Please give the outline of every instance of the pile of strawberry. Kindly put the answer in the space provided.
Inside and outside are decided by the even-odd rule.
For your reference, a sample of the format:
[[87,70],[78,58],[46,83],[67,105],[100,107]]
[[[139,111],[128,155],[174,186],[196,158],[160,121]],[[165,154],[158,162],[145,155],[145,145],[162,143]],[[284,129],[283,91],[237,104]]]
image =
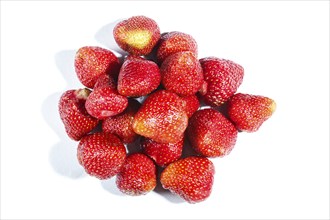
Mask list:
[[[116,184],[121,192],[131,195],[141,195],[154,190],[159,177],[162,186],[191,203],[203,201],[211,194],[215,169],[208,157],[221,157],[230,153],[236,142],[238,131],[255,132],[274,112],[276,105],[272,99],[255,95],[236,93],[243,80],[244,71],[242,67],[232,61],[213,57],[198,59],[197,44],[191,35],[179,32],[172,32],[161,34],[157,22],[144,16],[134,16],[117,24],[113,31],[115,39],[120,48],[129,53],[122,64],[113,52],[103,48],[88,46],[80,48],[76,54],[74,66],[79,80],[86,88],[66,91],[61,97],[59,103],[59,112],[67,133],[70,138],[79,142],[77,153],[78,160],[87,173],[100,179],[106,179],[116,176]],[[125,145],[138,140],[142,150],[138,153],[128,154]],[[195,151],[196,155],[183,158],[184,138]],[[227,108],[221,113],[222,105]],[[157,176],[157,169],[161,171]],[[141,104],[138,100],[144,100]]]

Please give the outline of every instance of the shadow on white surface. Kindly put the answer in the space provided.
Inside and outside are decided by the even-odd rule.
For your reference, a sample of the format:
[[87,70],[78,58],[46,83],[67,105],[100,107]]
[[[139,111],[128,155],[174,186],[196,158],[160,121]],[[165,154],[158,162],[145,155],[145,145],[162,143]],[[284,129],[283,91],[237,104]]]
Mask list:
[[116,177],[112,177],[112,178],[105,180],[101,180],[101,184],[103,188],[104,189],[114,195],[120,196],[124,196],[126,194],[124,194],[117,188],[116,183]]
[[[55,54],[55,62],[57,67],[65,80],[67,84],[67,89],[72,89],[76,87],[77,85],[81,84],[78,79],[74,67],[74,62],[76,51],[77,50],[62,50]],[[83,85],[80,86],[83,87]]]
[[54,93],[46,98],[42,106],[42,113],[44,118],[47,123],[59,137],[60,141],[54,145],[52,147],[49,154],[49,161],[54,170],[59,174],[68,177],[75,179],[85,176],[84,174],[84,170],[79,164],[77,160],[76,154],[76,150],[78,143],[68,138],[65,132],[63,124],[61,123],[57,105],[61,94],[59,93]]
[[74,70],[74,59],[76,51],[74,50],[64,50],[55,54],[55,63],[59,71],[67,83],[66,88],[64,88],[62,92],[58,92],[51,94],[46,98],[42,104],[42,114],[44,118],[47,123],[57,135],[60,141],[52,146],[49,153],[49,162],[54,170],[59,174],[73,179],[82,178],[80,177],[86,176],[83,167],[81,167],[77,160],[76,153],[78,142],[71,140],[66,134],[64,126],[60,118],[58,110],[58,106],[59,100],[63,92],[69,89],[75,89],[77,84],[79,86],[79,81]]

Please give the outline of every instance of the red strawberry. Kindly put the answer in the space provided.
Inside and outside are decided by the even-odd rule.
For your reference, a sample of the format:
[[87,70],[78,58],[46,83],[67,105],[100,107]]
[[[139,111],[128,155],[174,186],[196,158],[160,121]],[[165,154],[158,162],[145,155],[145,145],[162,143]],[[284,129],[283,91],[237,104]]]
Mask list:
[[235,93],[242,82],[244,74],[243,68],[239,65],[231,61],[214,57],[208,57],[200,60],[201,65],[203,69],[204,79],[205,81],[200,92],[202,95],[206,104],[213,106],[218,106],[226,101]]
[[110,87],[102,87],[95,90],[89,95],[86,101],[85,105],[86,109],[90,115],[94,116],[94,117],[102,120],[108,117],[116,115],[124,111],[128,104],[128,102],[127,98],[121,95],[119,95],[117,91],[109,86]]
[[162,83],[167,90],[171,91],[183,96],[187,96],[195,94],[201,87],[203,80],[203,72],[200,64],[198,60],[192,52],[188,51],[184,52],[179,52],[171,55],[165,59],[160,68],[162,76]]
[[187,130],[188,137],[193,148],[200,154],[204,156],[211,157],[221,157],[226,155],[230,153],[234,146],[236,142],[238,132],[233,124],[227,119],[219,112],[213,109],[205,109],[195,112],[194,115],[190,119],[189,124]]
[[215,172],[213,163],[209,159],[205,158],[192,156],[184,159],[181,159],[168,165],[161,174],[160,181],[164,189],[169,189],[173,193],[178,195],[190,203],[195,203],[203,201],[210,196],[212,189],[213,181]]
[[98,123],[98,119],[94,118],[88,114],[85,108],[85,102],[91,91],[88,89],[79,89],[77,90],[69,90],[64,93],[61,97],[59,103],[59,111],[60,117],[63,123],[64,123],[65,129],[67,133],[70,138],[77,141],[81,139],[85,135],[91,131],[96,127]]
[[235,124],[237,129],[248,132],[253,132],[257,131],[260,127],[274,112],[276,108],[276,104],[275,101],[267,97],[254,95],[238,93],[231,97],[228,103],[228,113],[230,118]]
[[118,92],[122,95],[130,97],[135,97],[144,96],[150,93],[158,87],[160,83],[161,79],[160,71],[156,63],[139,57],[128,56],[128,58],[123,64],[120,70],[118,81]]
[[159,28],[157,24],[154,20],[144,16],[134,16],[126,20],[119,22],[114,28],[113,34],[116,41],[120,48],[134,55],[146,55],[150,53],[158,41],[160,37],[160,32]]
[[105,75],[101,75],[97,80],[94,86],[94,90],[95,90],[102,87],[109,87],[113,89],[117,89],[117,83],[115,79],[114,80],[114,76]]
[[141,140],[141,145],[144,150],[145,153],[154,160],[156,164],[163,167],[177,160],[181,157],[184,142],[183,138],[179,141],[176,143],[159,143],[148,138],[143,138],[142,142]]
[[76,54],[75,59],[75,64],[74,62],[76,72],[79,79],[82,84],[87,87],[93,88],[99,76],[108,74],[113,75],[117,75],[120,67],[119,61],[115,54],[108,50],[98,47],[86,46],[79,49]]
[[190,118],[194,113],[195,112],[199,109],[200,105],[200,103],[196,95],[190,95],[192,96],[187,96],[181,97],[184,102],[185,110],[186,112],[188,117]]
[[179,96],[174,93],[165,90],[161,90],[152,94],[146,99],[137,113],[134,118],[133,123],[133,129],[136,133],[154,140],[161,143],[176,143],[182,139],[183,135],[188,123],[188,119],[187,115],[184,110],[182,101]]
[[121,113],[115,116],[109,117],[103,121],[102,126],[102,130],[105,132],[116,134],[124,143],[131,143],[136,139],[138,135],[133,131],[132,125],[134,116],[140,107],[141,104],[137,101],[133,99],[129,100],[128,105],[124,112]]
[[131,155],[127,157],[123,166],[121,170],[117,175],[116,184],[120,191],[126,194],[134,196],[146,194],[151,191],[156,187],[156,167],[152,160],[145,155],[140,153],[136,153]]
[[174,31],[165,34],[161,36],[159,46],[157,50],[157,60],[160,64],[169,56],[177,52],[190,51],[195,54],[196,58],[198,54],[198,51],[197,44],[193,37],[187,34],[180,32]]
[[126,156],[126,151],[125,147],[121,142],[115,135],[108,133],[93,133],[82,138],[78,146],[77,152],[77,156],[79,163],[83,166],[85,170],[89,175],[94,176],[100,179],[106,179],[111,177],[115,175],[119,172],[121,168],[124,163]]

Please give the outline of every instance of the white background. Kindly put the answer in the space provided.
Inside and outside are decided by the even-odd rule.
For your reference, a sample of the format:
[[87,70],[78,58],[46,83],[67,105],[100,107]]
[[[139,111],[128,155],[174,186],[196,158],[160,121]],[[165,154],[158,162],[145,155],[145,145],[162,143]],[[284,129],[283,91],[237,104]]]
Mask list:
[[[329,1],[298,1],[204,2],[136,2],[95,2],[91,1],[77,2],[19,2],[1,1],[1,219],[59,219],[164,218],[271,219],[325,219],[329,218]],[[77,143],[68,139],[58,115],[57,106],[59,97],[65,90],[82,87],[75,75],[73,64],[75,50],[86,45],[96,45],[119,51],[111,35],[113,26],[118,20],[135,15],[145,15],[157,21],[162,32],[177,30],[191,34],[199,44],[199,57],[214,56],[230,59],[242,65],[245,70],[245,77],[239,92],[268,96],[277,101],[277,111],[257,132],[252,134],[240,133],[235,148],[228,157],[212,159],[217,169],[212,194],[206,201],[195,205],[188,204],[167,192],[160,190],[138,197],[123,196],[115,187],[113,179],[102,181],[84,174],[75,157]]]

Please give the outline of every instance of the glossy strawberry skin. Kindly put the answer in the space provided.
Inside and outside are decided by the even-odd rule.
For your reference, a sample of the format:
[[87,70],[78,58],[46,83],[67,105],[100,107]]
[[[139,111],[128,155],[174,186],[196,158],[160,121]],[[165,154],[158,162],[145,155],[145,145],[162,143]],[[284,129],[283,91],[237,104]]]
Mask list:
[[134,153],[136,154],[129,155],[126,159],[121,170],[117,175],[116,184],[120,191],[126,194],[134,196],[146,194],[151,191],[156,187],[156,167],[152,160],[145,155],[140,153]]
[[105,119],[108,117],[116,115],[124,111],[126,108],[128,104],[128,99],[124,96],[120,95],[116,90],[111,88],[112,87],[103,87],[95,90],[89,95],[86,101],[85,106],[88,113],[94,117],[103,120],[101,119]]
[[77,151],[77,156],[79,163],[83,166],[85,170],[89,175],[94,176],[100,179],[105,179],[110,178],[117,174],[120,170],[125,161],[126,155],[126,151],[125,147],[119,139],[119,138],[112,134],[108,133],[94,133],[89,135],[85,136],[80,140]]
[[231,98],[228,102],[228,113],[230,118],[233,122],[235,124],[236,128],[242,131],[249,132],[256,132],[265,121],[270,118],[276,109],[276,105],[275,101],[267,97],[256,95],[238,93],[231,97]]
[[155,161],[155,163],[159,166],[164,167],[173,162],[177,160],[181,157],[184,142],[183,138],[179,141],[176,143],[159,143],[151,139],[147,138],[143,138],[141,142],[142,149],[143,149],[145,154],[146,154]]
[[200,91],[206,104],[213,106],[219,106],[223,103],[227,101],[237,90],[243,81],[244,71],[243,67],[229,60],[221,59],[214,57],[208,57],[199,60],[203,69],[204,78],[204,82]]
[[129,56],[123,64],[120,70],[118,81],[118,90],[119,94],[129,97],[138,97],[147,95],[157,88],[159,86],[161,79],[160,70],[156,63],[153,62],[140,57]]
[[207,157],[221,157],[226,155],[230,153],[234,146],[236,142],[238,132],[234,125],[226,118],[219,112],[213,109],[205,109],[195,112],[194,114],[190,119],[189,124],[187,130],[187,134],[190,142],[193,148],[200,154]]
[[166,58],[162,64],[160,69],[162,77],[162,83],[167,90],[174,92],[182,96],[187,96],[195,94],[201,87],[203,83],[203,72],[200,64],[198,60],[193,53],[189,51],[179,52],[171,55]]
[[173,193],[178,195],[188,202],[191,203],[195,203],[203,201],[210,196],[212,189],[215,171],[213,163],[207,158],[191,156],[193,157],[187,157],[187,158],[176,161],[167,166],[161,174],[160,181],[164,189],[169,189]]
[[184,101],[185,110],[187,114],[188,117],[190,118],[194,113],[195,112],[199,109],[200,105],[199,99],[198,99],[196,95],[193,95],[189,96],[185,96],[180,98]]
[[60,117],[65,127],[66,132],[70,138],[77,141],[81,139],[85,135],[94,129],[98,125],[99,120],[89,115],[85,108],[85,102],[91,91],[88,89],[78,89],[76,90],[69,90],[62,94],[58,105]]
[[105,119],[102,123],[102,130],[103,132],[112,133],[116,135],[121,139],[123,143],[132,143],[138,136],[133,130],[132,126],[133,122],[134,116],[140,107],[141,105],[139,102],[133,99],[129,99],[128,105],[124,112],[121,113],[115,116],[109,117]]
[[184,110],[182,101],[178,95],[169,91],[164,90],[160,90],[155,92],[148,96],[135,116],[133,122],[133,130],[138,134],[142,136],[150,138],[157,142],[162,143],[176,143],[182,139],[183,135],[188,123],[188,117]]
[[191,35],[176,31],[173,31],[162,35],[159,41],[159,46],[157,50],[157,62],[160,64],[169,56],[177,52],[190,51],[197,57],[198,53],[198,49],[197,44],[193,37]]
[[116,41],[120,48],[129,53],[133,55],[146,55],[150,53],[158,41],[160,37],[160,32],[159,28],[157,24],[153,19],[143,16],[134,16],[126,20],[119,22],[114,28],[113,34]]
[[109,50],[100,47],[86,46],[79,49],[76,54],[74,64],[75,68],[78,78],[83,85],[89,88],[93,88],[98,78],[102,75],[118,75],[118,73],[120,66],[119,60],[114,53]]

